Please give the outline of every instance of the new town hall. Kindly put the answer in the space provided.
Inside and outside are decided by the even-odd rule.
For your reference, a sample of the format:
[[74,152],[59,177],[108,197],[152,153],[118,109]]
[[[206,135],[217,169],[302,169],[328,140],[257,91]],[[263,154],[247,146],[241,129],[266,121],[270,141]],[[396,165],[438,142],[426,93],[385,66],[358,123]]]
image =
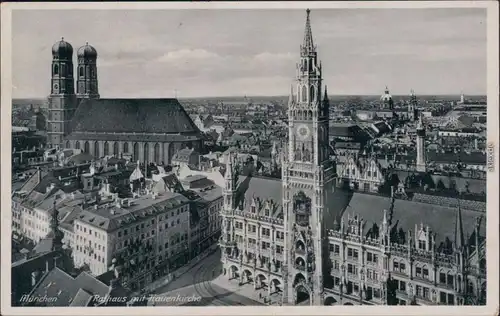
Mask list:
[[73,47],[63,39],[52,46],[52,68],[51,93],[49,98],[48,131],[48,142],[51,147],[80,149],[84,152],[98,158],[110,155],[120,156],[124,154],[132,156],[135,161],[169,164],[174,154],[179,150],[186,147],[200,149],[202,140],[199,131],[177,99],[104,99],[99,97],[97,69],[97,51],[88,43],[77,50],[76,95],[74,86]]
[[329,158],[328,133],[329,104],[326,90],[322,85],[322,69],[313,41],[308,10],[303,43],[301,47],[296,82],[289,99],[289,139],[282,158],[282,180],[240,175],[241,168],[233,157],[228,159],[225,174],[223,221],[220,243],[225,277],[243,287],[252,287],[270,300],[282,304],[341,305],[374,304],[407,305],[436,305],[485,304],[486,295],[485,224],[480,215],[466,207],[435,205],[377,195],[337,189],[335,185],[337,176],[335,163]]

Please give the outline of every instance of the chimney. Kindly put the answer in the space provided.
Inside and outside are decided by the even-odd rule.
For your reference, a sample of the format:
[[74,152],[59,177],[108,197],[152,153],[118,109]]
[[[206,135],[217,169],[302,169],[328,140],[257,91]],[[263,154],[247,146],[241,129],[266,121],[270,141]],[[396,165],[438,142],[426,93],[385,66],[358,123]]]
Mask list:
[[59,268],[63,267],[62,266],[62,257],[59,255],[58,255],[53,258],[54,260],[54,268],[58,267]]

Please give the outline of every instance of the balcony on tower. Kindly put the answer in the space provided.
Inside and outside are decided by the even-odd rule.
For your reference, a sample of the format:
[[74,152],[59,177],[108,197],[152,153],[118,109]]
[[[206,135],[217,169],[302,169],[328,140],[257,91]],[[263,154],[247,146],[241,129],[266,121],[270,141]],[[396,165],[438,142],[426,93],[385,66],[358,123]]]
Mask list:
[[293,205],[293,209],[295,214],[296,224],[300,226],[309,226],[309,218],[311,214],[311,198],[307,197],[303,191],[301,191],[294,196]]

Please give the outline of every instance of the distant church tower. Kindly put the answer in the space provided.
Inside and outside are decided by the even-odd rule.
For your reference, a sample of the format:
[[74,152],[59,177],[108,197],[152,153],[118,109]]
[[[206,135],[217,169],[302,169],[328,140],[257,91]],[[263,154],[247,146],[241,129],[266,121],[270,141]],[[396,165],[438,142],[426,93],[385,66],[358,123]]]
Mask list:
[[382,109],[386,109],[393,110],[394,106],[394,102],[392,97],[387,86],[386,87],[384,93],[381,97],[380,100],[380,106]]
[[413,90],[411,90],[410,98],[408,106],[408,117],[410,121],[414,122],[416,118],[416,108],[418,103],[417,98]]
[[426,132],[425,127],[422,121],[422,115],[420,115],[419,120],[417,127],[416,134],[417,132],[417,155],[416,170],[420,172],[426,172],[426,159],[425,142]]
[[70,121],[76,109],[76,97],[74,93],[73,63],[72,59],[73,53],[73,47],[63,39],[52,46],[52,54],[53,58],[52,65],[51,90],[51,94],[49,97],[48,122],[48,140],[49,146],[53,148],[57,147],[62,148],[64,138],[70,131]]
[[316,47],[314,46],[310,22],[310,11],[308,8],[306,22],[304,40],[300,50],[300,62],[297,66],[296,93],[290,96],[288,112],[289,121],[288,128],[289,135],[288,154],[283,163],[282,173],[284,225],[285,235],[284,284],[283,303],[295,305],[301,292],[309,295],[311,305],[321,305],[323,300],[323,257],[328,257],[328,253],[324,253],[326,243],[326,233],[323,221],[323,213],[328,211],[329,204],[328,200],[333,192],[336,173],[334,164],[329,161],[328,152],[329,111],[327,94],[322,99],[322,68],[317,57]]
[[97,53],[96,49],[87,43],[86,45],[79,48],[77,52],[78,65],[77,72],[77,99],[99,98],[98,88],[97,69]]

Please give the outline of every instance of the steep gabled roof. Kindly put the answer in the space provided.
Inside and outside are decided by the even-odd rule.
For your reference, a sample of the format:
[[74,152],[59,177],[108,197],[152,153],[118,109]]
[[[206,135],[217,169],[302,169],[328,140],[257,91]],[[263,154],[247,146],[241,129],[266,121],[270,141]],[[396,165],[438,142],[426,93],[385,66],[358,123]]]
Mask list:
[[72,132],[117,133],[143,133],[176,134],[180,133],[195,134],[199,133],[198,129],[177,99],[100,99],[96,100],[85,100],[81,102],[74,116],[72,123]]

